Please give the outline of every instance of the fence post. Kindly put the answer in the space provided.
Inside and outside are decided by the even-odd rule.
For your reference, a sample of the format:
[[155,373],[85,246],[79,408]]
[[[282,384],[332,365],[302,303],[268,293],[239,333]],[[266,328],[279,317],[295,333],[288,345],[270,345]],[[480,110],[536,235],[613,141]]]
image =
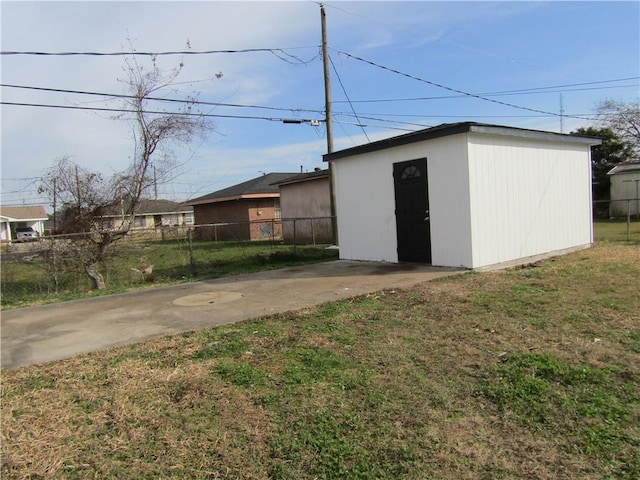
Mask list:
[[51,256],[52,270],[52,274],[54,285],[54,293],[58,295],[59,289],[59,283],[58,279],[56,263],[55,242],[55,238],[51,237],[49,241],[50,241]]
[[315,231],[314,224],[314,219],[312,216],[311,221],[311,225],[312,241],[314,248],[316,245]]
[[275,220],[273,217],[271,220],[271,239],[272,247],[275,243]]
[[296,220],[294,217],[293,222],[293,252],[295,256],[297,253],[297,247],[296,243],[297,239],[296,226]]
[[193,230],[192,228],[188,228],[187,233],[188,244],[189,254],[190,268],[190,272],[192,276],[196,276],[196,272],[194,256],[193,249]]
[[631,216],[631,200],[627,200],[627,241],[630,241],[630,234]]

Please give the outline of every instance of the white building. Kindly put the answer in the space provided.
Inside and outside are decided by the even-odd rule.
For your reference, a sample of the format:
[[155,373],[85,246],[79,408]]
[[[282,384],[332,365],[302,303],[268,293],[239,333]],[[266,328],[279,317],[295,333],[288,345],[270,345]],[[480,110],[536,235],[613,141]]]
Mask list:
[[33,205],[31,206],[0,206],[0,242],[10,242],[17,239],[16,229],[25,228],[31,228],[36,236],[40,236],[44,234],[44,223],[48,217],[44,207],[40,205]]
[[640,215],[640,161],[620,163],[608,172],[610,179],[610,202],[609,211],[610,217],[618,217],[630,215]]
[[340,257],[344,259],[395,262],[403,261],[428,263],[438,266],[477,268],[529,262],[538,258],[589,247],[593,240],[590,147],[601,143],[600,139],[468,122],[443,125],[325,155],[323,160],[333,162]]

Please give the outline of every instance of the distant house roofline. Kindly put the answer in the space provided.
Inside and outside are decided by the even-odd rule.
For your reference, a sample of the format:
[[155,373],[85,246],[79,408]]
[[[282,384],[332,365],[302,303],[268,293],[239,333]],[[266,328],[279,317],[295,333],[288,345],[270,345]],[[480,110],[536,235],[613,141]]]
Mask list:
[[15,222],[18,221],[43,221],[48,219],[48,216],[43,205],[32,205],[30,206],[0,206],[0,217],[9,221]]
[[248,199],[271,198],[279,198],[279,193],[258,193],[256,194],[237,195],[235,196],[221,197],[199,201],[193,200],[186,203],[191,206],[206,204],[217,203],[237,200]]
[[580,144],[592,146],[601,144],[602,140],[598,138],[574,134],[567,134],[505,126],[494,125],[475,122],[462,122],[458,123],[444,124],[433,127],[385,139],[323,155],[323,161],[332,161],[351,156],[378,151],[390,148],[463,133],[474,133],[524,138],[536,140],[543,140],[574,144]]
[[[180,202],[175,202],[170,200],[160,199],[146,199],[144,198],[140,200],[135,213],[136,216],[145,215],[164,215],[184,213],[193,213],[193,208],[192,207]],[[122,206],[120,202],[116,202],[109,207],[101,216],[106,218],[113,217],[118,217],[122,216],[122,210],[129,211],[129,202],[126,200]]]
[[302,173],[275,183],[274,185],[280,186],[303,182],[317,179],[328,178],[330,174],[328,169],[317,169],[312,172]]
[[275,184],[281,181],[296,175],[296,173],[268,173],[240,183],[185,202],[185,205],[193,206],[237,200],[245,199],[268,198],[279,198],[279,189]]
[[640,160],[632,160],[634,161],[623,162],[616,165],[611,170],[607,172],[607,175],[615,175],[640,172]]

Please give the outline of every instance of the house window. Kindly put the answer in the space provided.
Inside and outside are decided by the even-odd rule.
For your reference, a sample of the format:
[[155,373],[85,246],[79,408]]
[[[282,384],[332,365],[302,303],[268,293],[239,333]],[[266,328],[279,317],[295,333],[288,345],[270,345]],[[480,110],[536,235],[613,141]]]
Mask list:
[[178,225],[178,216],[175,214],[168,214],[163,216],[163,225],[175,226]]
[[413,165],[410,165],[403,169],[403,170],[401,174],[401,178],[402,180],[406,179],[417,178],[421,177],[421,172],[419,168]]
[[184,214],[184,223],[187,225],[193,225],[194,223],[194,216],[193,212],[189,212]]
[[134,219],[134,226],[137,227],[144,227],[145,225],[145,217],[143,216],[135,216]]
[[281,219],[281,211],[279,199],[274,199],[274,219],[279,220]]
[[265,238],[266,237],[272,237],[274,233],[273,231],[273,227],[272,223],[263,223],[262,225],[261,223],[259,228],[261,237]]
[[108,230],[112,228],[112,223],[111,219],[102,219],[102,223],[101,221],[103,231],[104,230]]

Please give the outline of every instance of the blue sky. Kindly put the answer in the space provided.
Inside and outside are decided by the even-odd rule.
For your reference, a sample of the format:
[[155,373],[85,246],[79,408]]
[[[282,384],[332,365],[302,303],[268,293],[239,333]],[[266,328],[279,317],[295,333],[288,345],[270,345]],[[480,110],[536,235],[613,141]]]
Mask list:
[[[606,99],[637,102],[640,95],[640,2],[419,2],[329,2],[325,2],[332,72],[335,150],[443,123],[474,121],[567,133],[580,126],[588,126],[596,105]],[[260,49],[279,49],[283,51],[159,57],[162,67],[171,68],[183,60],[182,87],[186,93],[198,90],[201,101],[270,107],[266,109],[206,106],[209,114],[323,120],[324,99],[319,4],[311,1],[271,2],[3,2],[0,7],[2,51],[75,52],[126,52],[132,44],[137,51],[184,51],[188,42],[192,51]],[[33,184],[56,159],[67,155],[86,168],[109,175],[126,167],[134,149],[130,125],[103,112],[1,105],[1,204],[48,203],[37,195]],[[269,172],[297,172],[323,166],[321,155],[326,152],[325,125],[289,124],[271,120],[215,118],[215,130],[208,138],[176,152],[183,164],[176,180],[160,187],[160,196],[181,202]],[[0,76],[3,84],[120,94],[126,93],[123,84],[123,56],[64,56],[2,55]],[[117,108],[120,103],[100,97],[1,87],[2,102]],[[457,92],[476,94],[484,100]]]

